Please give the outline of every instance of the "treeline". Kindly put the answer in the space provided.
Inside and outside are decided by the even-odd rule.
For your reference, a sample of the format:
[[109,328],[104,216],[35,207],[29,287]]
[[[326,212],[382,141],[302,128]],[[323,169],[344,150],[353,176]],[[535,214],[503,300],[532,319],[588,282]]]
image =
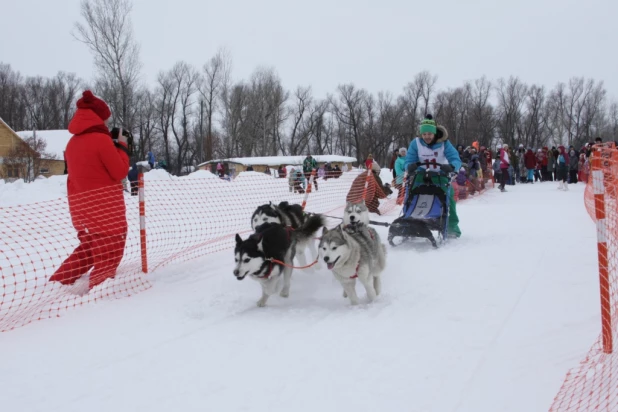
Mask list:
[[[371,93],[353,84],[341,84],[333,93],[323,97],[314,96],[310,86],[300,86],[293,90],[286,90],[274,68],[257,68],[249,79],[232,80],[232,58],[222,49],[199,68],[181,61],[159,74],[155,84],[147,86],[140,82],[139,48],[133,37],[129,18],[131,5],[128,0],[83,0],[82,5],[83,24],[78,22],[74,35],[91,49],[97,69],[96,77],[88,83],[73,74],[61,73],[52,78],[25,77],[6,64],[0,64],[0,116],[15,129],[65,129],[74,111],[74,102],[86,86],[110,103],[116,124],[132,130],[136,139],[136,159],[143,159],[149,150],[164,158],[172,171],[179,173],[182,167],[221,157],[320,154],[337,154],[353,156],[361,160],[371,153],[380,164],[387,162],[393,149],[408,145],[425,113],[432,113],[438,122],[448,129],[452,143],[468,145],[477,140],[481,145],[492,146],[499,142],[535,147],[573,144],[578,147],[600,135],[605,140],[618,140],[618,103],[609,101],[603,82],[582,78],[573,78],[550,89],[540,85],[528,84],[513,76],[492,81],[483,77],[446,90],[437,89],[437,76],[425,71],[414,76],[398,96],[388,92]],[[121,39],[105,46],[105,38]]]

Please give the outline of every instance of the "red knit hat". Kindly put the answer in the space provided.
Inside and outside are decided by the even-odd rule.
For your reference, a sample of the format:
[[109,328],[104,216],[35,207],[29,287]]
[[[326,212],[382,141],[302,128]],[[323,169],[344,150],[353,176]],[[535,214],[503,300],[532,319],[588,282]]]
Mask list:
[[77,108],[82,109],[90,109],[95,113],[104,121],[111,117],[111,112],[107,104],[101,99],[95,96],[89,89],[83,92],[82,98],[77,101]]

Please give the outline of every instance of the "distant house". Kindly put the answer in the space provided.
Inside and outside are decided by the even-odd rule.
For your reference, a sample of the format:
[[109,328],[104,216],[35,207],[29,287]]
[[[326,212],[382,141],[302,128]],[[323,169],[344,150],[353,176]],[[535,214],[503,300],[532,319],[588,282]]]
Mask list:
[[[29,136],[22,136],[11,128],[4,120],[0,118],[0,178],[10,180],[21,178],[24,179],[31,179],[39,175],[63,174],[64,168],[64,162],[60,162],[51,158],[43,158],[33,163],[38,165],[39,170],[28,170],[32,165],[31,160],[27,160],[23,162],[19,159],[37,159],[39,158],[35,151],[28,145],[24,139]],[[10,153],[21,148],[19,158],[9,159]]]
[[[55,175],[62,175],[64,172],[64,152],[69,141],[72,135],[68,130],[37,130],[36,135],[37,139],[43,139],[47,144],[45,151],[53,157],[42,160],[40,169],[38,175],[48,176]],[[34,136],[34,131],[19,131],[15,133],[23,139],[26,139]]]
[[[246,171],[250,165],[255,172],[264,172],[267,166],[274,172],[280,165],[289,166],[301,166],[306,156],[268,156],[266,157],[247,157],[220,159],[212,160],[198,165],[198,169],[203,170],[207,170],[216,174],[216,167],[218,163],[222,163],[227,174],[234,176],[241,172]],[[342,170],[344,163],[349,171],[352,169],[352,163],[357,162],[356,158],[352,157],[333,155],[315,155],[314,157],[319,167],[321,167],[326,163],[330,163],[334,168],[337,164]]]
[[0,118],[0,178],[16,179],[20,177],[20,172],[19,167],[12,165],[7,165],[4,160],[9,154],[13,150],[21,144],[25,144],[25,142],[14,132],[10,126]]

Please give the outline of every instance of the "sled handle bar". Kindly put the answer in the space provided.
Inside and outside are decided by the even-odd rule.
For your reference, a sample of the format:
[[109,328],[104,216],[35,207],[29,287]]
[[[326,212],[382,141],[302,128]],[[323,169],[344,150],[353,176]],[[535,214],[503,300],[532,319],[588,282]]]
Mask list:
[[447,174],[452,172],[454,171],[453,167],[449,164],[442,164],[431,162],[424,162],[426,163],[419,162],[415,162],[417,163],[410,164],[408,167],[408,174],[412,174],[413,173],[420,167],[424,167],[428,169],[432,167],[440,167],[440,171],[441,171]]
[[385,227],[389,227],[391,224],[387,222],[383,222],[375,221],[370,220],[369,223],[375,225],[383,226]]
[[[369,224],[382,226],[389,227],[391,224],[387,222],[382,222],[369,220]],[[330,218],[342,220],[344,219],[341,217],[330,216],[326,215],[321,215]]]

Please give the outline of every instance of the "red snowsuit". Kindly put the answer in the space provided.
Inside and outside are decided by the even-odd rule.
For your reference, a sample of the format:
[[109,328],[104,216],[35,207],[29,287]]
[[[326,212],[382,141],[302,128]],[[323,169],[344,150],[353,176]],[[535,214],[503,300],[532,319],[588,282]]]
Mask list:
[[73,135],[66,148],[66,156],[69,173],[67,183],[69,210],[80,244],[51,277],[49,281],[57,281],[63,284],[72,284],[94,266],[90,276],[89,289],[114,276],[123,256],[127,232],[126,209],[121,182],[127,175],[129,167],[128,154],[115,146],[105,124],[91,109],[77,109],[68,129]]

